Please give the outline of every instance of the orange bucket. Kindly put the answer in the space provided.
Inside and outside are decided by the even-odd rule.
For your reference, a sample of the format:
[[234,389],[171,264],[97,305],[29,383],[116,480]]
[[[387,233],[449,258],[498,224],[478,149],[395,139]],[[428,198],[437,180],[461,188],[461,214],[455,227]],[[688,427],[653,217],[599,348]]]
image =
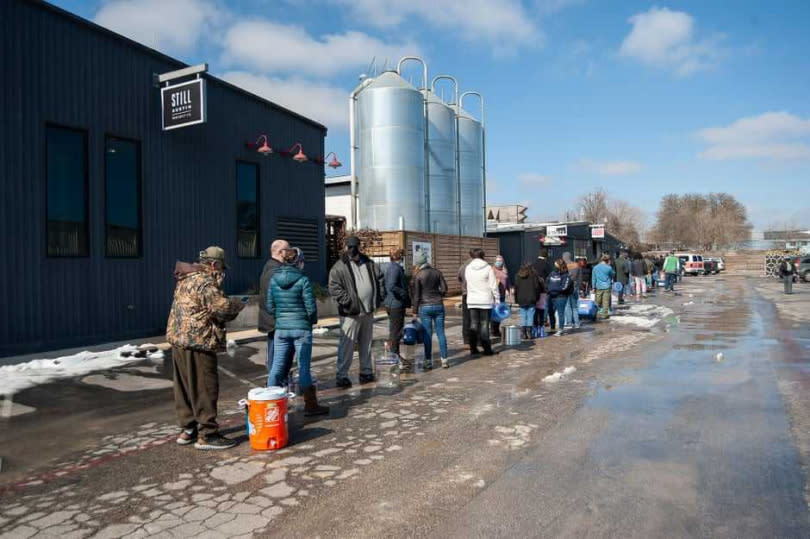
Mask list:
[[288,423],[287,404],[288,394],[285,388],[279,387],[268,387],[249,390],[247,402],[248,411],[247,426],[251,448],[255,450],[277,450],[285,447],[288,442]]

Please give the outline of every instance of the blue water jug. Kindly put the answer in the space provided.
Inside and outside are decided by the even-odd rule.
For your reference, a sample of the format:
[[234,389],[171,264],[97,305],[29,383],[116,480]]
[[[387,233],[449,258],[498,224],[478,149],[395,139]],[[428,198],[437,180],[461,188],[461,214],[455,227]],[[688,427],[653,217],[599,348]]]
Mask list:
[[506,319],[511,315],[511,310],[509,305],[505,303],[501,303],[492,308],[491,319],[494,322],[501,322]]
[[423,329],[421,323],[415,319],[404,326],[402,342],[406,345],[414,345],[423,343]]
[[613,287],[614,292],[619,293],[622,291],[623,287],[622,283],[617,281],[618,282],[614,282]]

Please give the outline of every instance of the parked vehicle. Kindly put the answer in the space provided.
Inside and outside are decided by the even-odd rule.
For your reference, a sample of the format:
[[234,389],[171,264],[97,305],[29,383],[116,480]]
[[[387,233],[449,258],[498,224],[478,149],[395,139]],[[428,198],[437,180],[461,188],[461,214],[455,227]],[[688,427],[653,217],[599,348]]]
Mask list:
[[804,255],[797,258],[794,262],[798,274],[802,281],[806,282],[810,282],[810,256]]
[[718,273],[725,270],[725,263],[722,257],[713,257],[709,258],[704,258],[704,265],[706,261],[707,260],[716,262],[717,268],[716,273]]
[[713,273],[715,274],[719,273],[718,264],[715,258],[703,258],[704,271],[704,275],[709,275]]
[[702,255],[691,253],[676,253],[682,264],[682,274],[696,276],[704,273],[704,263]]

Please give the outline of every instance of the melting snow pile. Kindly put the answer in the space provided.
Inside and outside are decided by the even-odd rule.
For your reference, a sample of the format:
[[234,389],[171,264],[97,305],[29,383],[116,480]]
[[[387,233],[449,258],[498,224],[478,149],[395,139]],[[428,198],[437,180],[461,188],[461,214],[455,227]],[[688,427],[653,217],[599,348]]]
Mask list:
[[675,313],[671,309],[662,306],[649,304],[644,304],[640,305],[631,305],[626,310],[618,312],[610,318],[611,322],[621,324],[632,325],[647,329],[651,328],[660,322],[666,317]]
[[[84,351],[74,355],[51,359],[38,359],[19,364],[0,367],[0,395],[12,395],[25,389],[60,379],[82,376],[95,371],[105,370],[135,362],[143,361],[146,356],[134,357],[133,353],[155,345],[145,345],[141,348],[131,345],[125,345],[109,351],[93,352]],[[164,354],[161,350],[148,355],[149,359],[162,359]]]
[[545,377],[542,381],[549,383],[554,383],[558,382],[562,380],[566,377],[574,373],[577,369],[573,365],[565,368],[562,372],[555,372],[552,374]]

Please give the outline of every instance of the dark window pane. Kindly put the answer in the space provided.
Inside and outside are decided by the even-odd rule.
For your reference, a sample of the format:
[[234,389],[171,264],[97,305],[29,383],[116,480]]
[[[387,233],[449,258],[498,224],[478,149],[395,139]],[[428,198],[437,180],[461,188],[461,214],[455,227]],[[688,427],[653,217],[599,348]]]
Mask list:
[[136,257],[141,254],[140,181],[140,163],[139,146],[137,142],[107,137],[105,147],[105,169],[106,253],[108,257]]
[[258,193],[258,165],[244,162],[237,162],[237,245],[238,257],[259,257],[259,236]]
[[89,252],[88,246],[86,162],[86,137],[83,131],[73,130],[49,126],[46,130],[47,204],[47,256],[88,256]]

